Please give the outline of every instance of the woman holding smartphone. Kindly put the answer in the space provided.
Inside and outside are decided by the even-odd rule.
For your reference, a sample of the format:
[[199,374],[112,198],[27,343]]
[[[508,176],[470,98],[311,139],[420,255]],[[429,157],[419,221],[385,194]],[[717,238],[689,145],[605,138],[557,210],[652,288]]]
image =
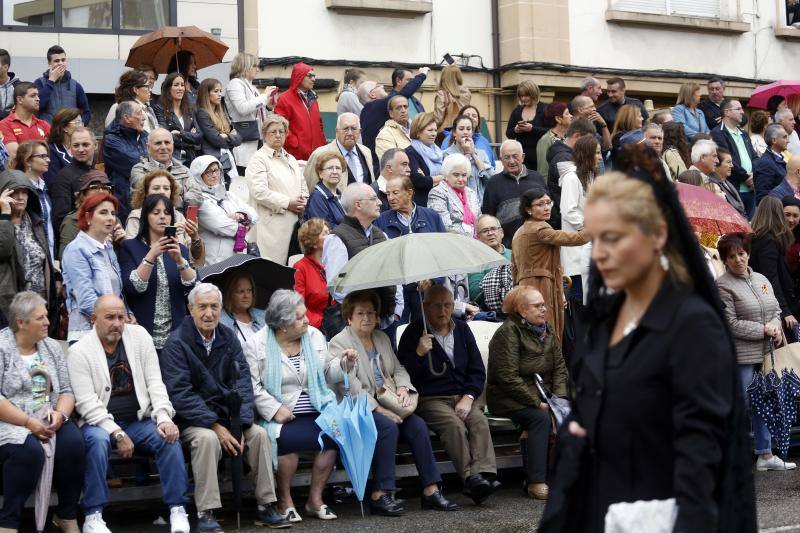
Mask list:
[[185,299],[195,282],[197,275],[189,263],[189,250],[176,240],[175,214],[174,209],[168,197],[158,194],[145,197],[142,207],[139,231],[136,238],[123,241],[120,252],[120,261],[124,291],[129,307],[136,317],[138,323],[151,332],[156,349],[160,353],[169,335],[182,321],[186,313]]

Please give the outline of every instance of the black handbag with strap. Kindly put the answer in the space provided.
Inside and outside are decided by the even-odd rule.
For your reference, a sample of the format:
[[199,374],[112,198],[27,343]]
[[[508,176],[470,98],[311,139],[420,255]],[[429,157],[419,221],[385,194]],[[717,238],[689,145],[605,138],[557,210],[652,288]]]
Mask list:
[[261,137],[259,125],[257,119],[237,122],[233,121],[227,108],[227,104],[224,97],[222,99],[222,106],[232,127],[240,137],[243,142],[261,141]]

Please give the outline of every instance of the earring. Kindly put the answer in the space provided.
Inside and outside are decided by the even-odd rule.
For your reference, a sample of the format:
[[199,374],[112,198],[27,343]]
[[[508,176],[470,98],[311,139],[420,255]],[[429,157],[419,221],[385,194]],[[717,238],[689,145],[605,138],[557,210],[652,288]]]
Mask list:
[[660,253],[659,262],[661,267],[665,272],[669,271],[670,265],[668,258],[667,258],[662,249]]

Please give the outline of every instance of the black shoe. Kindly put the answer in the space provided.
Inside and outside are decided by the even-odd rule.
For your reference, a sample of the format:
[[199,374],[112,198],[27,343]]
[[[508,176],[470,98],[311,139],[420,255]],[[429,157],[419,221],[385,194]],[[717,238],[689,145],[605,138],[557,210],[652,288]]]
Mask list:
[[493,493],[498,490],[502,487],[502,483],[500,482],[496,479],[493,479],[489,481],[492,488],[492,493]]
[[454,511],[459,510],[459,506],[455,503],[451,502],[444,497],[440,490],[436,490],[431,496],[421,495],[421,505],[422,509],[432,509],[442,511]]
[[290,522],[284,518],[277,511],[273,505],[267,503],[262,510],[257,508],[256,515],[255,525],[260,526],[265,526],[274,529],[279,529],[290,528],[291,526]]
[[465,481],[463,494],[471,498],[477,506],[491,495],[493,491],[491,483],[479,474],[468,476]]
[[371,514],[376,515],[395,517],[402,516],[404,513],[404,508],[398,505],[395,501],[389,494],[384,494],[377,500],[370,499],[369,503]]
[[401,507],[403,507],[405,500],[397,497],[397,492],[399,492],[399,490],[394,490],[396,491],[391,491],[388,493],[392,496],[391,497],[396,504]]

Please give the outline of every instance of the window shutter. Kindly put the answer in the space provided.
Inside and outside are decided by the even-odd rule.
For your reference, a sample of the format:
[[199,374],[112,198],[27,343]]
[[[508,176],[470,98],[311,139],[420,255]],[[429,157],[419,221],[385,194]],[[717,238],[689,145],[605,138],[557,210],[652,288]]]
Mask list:
[[720,0],[668,0],[670,12],[669,14],[701,17],[720,18]]
[[[661,14],[663,15],[667,14],[667,0],[618,0],[615,4],[615,9],[626,11],[641,13]],[[692,2],[689,0],[688,4]]]

